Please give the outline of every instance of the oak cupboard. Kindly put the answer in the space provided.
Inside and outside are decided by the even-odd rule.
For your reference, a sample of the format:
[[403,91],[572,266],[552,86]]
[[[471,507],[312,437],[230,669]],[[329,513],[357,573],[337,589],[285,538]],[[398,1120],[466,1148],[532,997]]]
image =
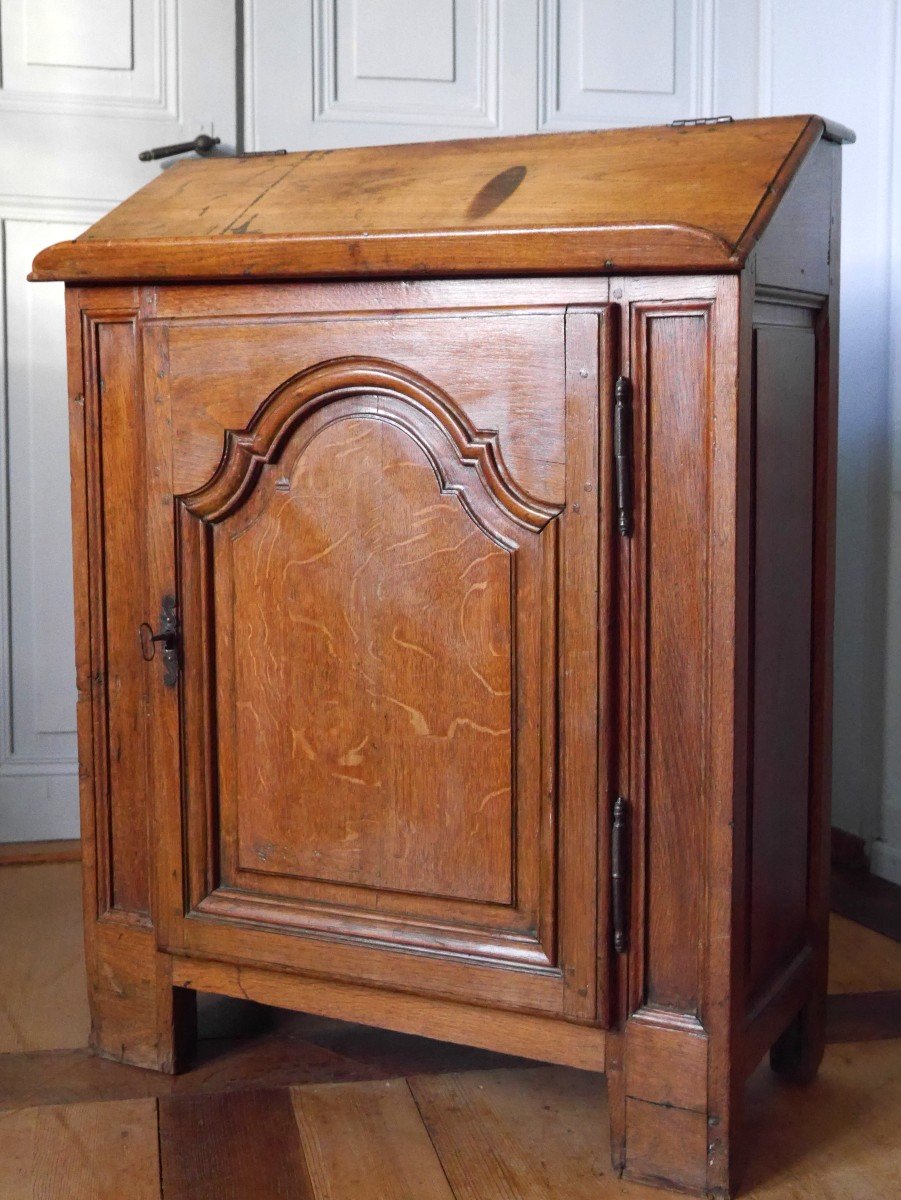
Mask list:
[[738,1180],[743,1082],[765,1053],[783,1075],[811,1079],[822,1054],[826,951],[840,149],[853,135],[826,120],[803,117],[186,162],[167,171],[81,236],[40,253],[31,278],[67,281],[86,934],[95,1050],[133,1064],[173,1072],[189,1052],[194,991],[218,992],[594,1069],[610,1078],[613,1160],[626,1176],[725,1197]]

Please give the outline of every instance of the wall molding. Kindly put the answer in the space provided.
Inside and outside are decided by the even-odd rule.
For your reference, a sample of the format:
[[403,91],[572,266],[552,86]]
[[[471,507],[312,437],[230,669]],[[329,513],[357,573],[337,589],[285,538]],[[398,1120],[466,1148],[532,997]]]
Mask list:
[[694,112],[688,116],[717,116],[714,111],[716,88],[716,54],[717,0],[697,0],[694,10],[694,35],[693,72]]
[[[561,80],[565,69],[562,60],[562,7],[566,0],[539,0],[538,130],[564,129],[578,127],[607,128],[639,123],[630,118],[623,119],[612,102],[606,112],[602,103],[590,111],[580,112],[567,108],[561,92]],[[715,115],[713,111],[716,92],[716,40],[718,0],[691,0],[688,42],[690,58],[687,97],[677,113],[674,106],[672,118]],[[641,91],[624,93],[612,88],[607,95],[614,97],[618,95],[641,96]],[[675,17],[680,0],[672,0]],[[678,56],[678,35],[672,52]],[[678,70],[677,59],[673,69]]]
[[11,778],[30,778],[50,776],[69,776],[78,774],[78,759],[73,757],[59,758],[32,758],[11,753],[5,753],[0,759],[0,777]]
[[[32,791],[29,781],[62,777],[76,777],[78,773],[77,755],[70,749],[60,754],[37,754],[17,750],[14,736],[12,678],[12,624],[13,620],[11,567],[12,537],[10,510],[11,486],[8,436],[10,400],[7,339],[9,334],[8,296],[5,289],[0,292],[0,598],[0,697],[0,779],[5,780],[6,802],[13,800],[20,784],[26,795]],[[109,210],[114,201],[100,198],[72,199],[25,194],[17,195],[2,194],[0,198],[0,278],[5,278],[8,250],[8,226],[10,222],[41,225],[57,223],[87,225]],[[57,736],[71,747],[74,733],[66,729]]]
[[256,0],[244,0],[241,9],[243,17],[238,29],[240,58],[237,63],[240,76],[237,100],[237,141],[239,150],[252,151],[257,149],[257,111],[256,50],[257,25]]
[[870,857],[872,873],[895,884],[901,885],[901,848],[878,837],[871,845]]
[[92,223],[110,211],[112,207],[120,203],[122,198],[74,198],[23,193],[9,194],[0,193],[0,223],[7,220],[44,222]]
[[[314,98],[312,119],[316,122],[349,122],[412,125],[430,125],[491,130],[499,126],[500,24],[500,0],[474,0],[478,15],[475,55],[475,95],[471,103],[440,102],[392,103],[342,99],[339,93],[339,57],[337,0],[313,0],[312,64]],[[456,80],[452,84],[438,83],[432,86],[446,91],[458,85]],[[454,28],[455,55],[460,53],[461,40]],[[400,88],[410,80],[379,80],[379,82],[395,82]],[[458,11],[455,4],[454,21],[458,21]],[[454,73],[459,77],[459,62]]]
[[[152,86],[148,94],[131,97],[85,93],[58,93],[39,89],[9,88],[5,86],[0,60],[0,113],[49,114],[75,114],[85,116],[170,121],[179,117],[179,92],[178,81],[180,26],[179,0],[154,0],[153,17],[153,35]],[[61,68],[67,70],[82,70],[82,68]]]
[[39,841],[0,842],[0,867],[14,865],[18,866],[51,863],[63,863],[80,861],[82,857],[81,838],[70,839],[50,839]]
[[758,0],[757,91],[757,109],[759,117],[773,115],[774,62],[774,41],[775,29],[773,0]]

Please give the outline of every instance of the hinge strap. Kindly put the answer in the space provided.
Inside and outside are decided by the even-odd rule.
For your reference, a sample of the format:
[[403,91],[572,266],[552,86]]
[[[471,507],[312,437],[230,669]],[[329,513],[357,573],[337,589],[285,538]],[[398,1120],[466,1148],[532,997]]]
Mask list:
[[611,899],[613,938],[614,948],[617,953],[624,953],[628,947],[628,916],[629,908],[628,899],[629,877],[629,808],[628,801],[620,795],[613,804],[613,816],[611,832]]
[[619,533],[625,537],[631,536],[633,528],[633,488],[632,484],[633,448],[632,391],[630,381],[622,376],[617,379],[614,390],[613,435],[617,521]]

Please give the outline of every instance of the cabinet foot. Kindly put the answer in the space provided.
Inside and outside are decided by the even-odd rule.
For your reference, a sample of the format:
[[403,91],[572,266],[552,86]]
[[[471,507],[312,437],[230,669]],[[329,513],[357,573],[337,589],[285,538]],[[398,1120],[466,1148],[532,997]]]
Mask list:
[[680,1189],[698,1194],[705,1194],[707,1181],[708,1135],[707,1119],[704,1114],[627,1098],[625,1120],[626,1133],[622,1169],[623,1177]]
[[183,1069],[192,1055],[196,1032],[195,992],[172,986],[171,957],[156,950],[151,930],[118,927],[111,922],[99,923],[95,931],[93,969],[89,968],[89,997],[91,1016],[90,1046],[99,1056],[136,1066],[173,1074]]
[[673,1014],[651,1013],[630,1019],[623,1034],[611,1038],[607,1062],[611,1123],[611,1142],[613,1165],[623,1178],[707,1197],[725,1198],[733,1194],[736,1184],[736,1157],[742,1090],[723,1077],[723,1095],[711,1093],[709,1075],[710,1041],[694,1019]]
[[808,1001],[770,1050],[770,1066],[773,1071],[787,1081],[800,1084],[811,1083],[816,1076],[823,1057],[825,1046],[825,998],[818,994]]

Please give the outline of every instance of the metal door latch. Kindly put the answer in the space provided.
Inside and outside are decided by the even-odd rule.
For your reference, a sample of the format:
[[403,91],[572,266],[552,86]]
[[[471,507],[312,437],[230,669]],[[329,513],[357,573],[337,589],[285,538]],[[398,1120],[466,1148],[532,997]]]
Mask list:
[[139,628],[139,638],[143,660],[149,662],[156,656],[156,644],[161,643],[161,657],[164,668],[163,683],[168,687],[175,687],[178,681],[180,666],[180,640],[177,619],[177,604],[174,596],[168,595],[162,599],[159,631],[155,634],[148,622],[142,622]]
[[140,152],[138,156],[140,161],[152,161],[193,151],[202,155],[209,154],[220,142],[220,138],[202,133],[191,141],[161,146]]

